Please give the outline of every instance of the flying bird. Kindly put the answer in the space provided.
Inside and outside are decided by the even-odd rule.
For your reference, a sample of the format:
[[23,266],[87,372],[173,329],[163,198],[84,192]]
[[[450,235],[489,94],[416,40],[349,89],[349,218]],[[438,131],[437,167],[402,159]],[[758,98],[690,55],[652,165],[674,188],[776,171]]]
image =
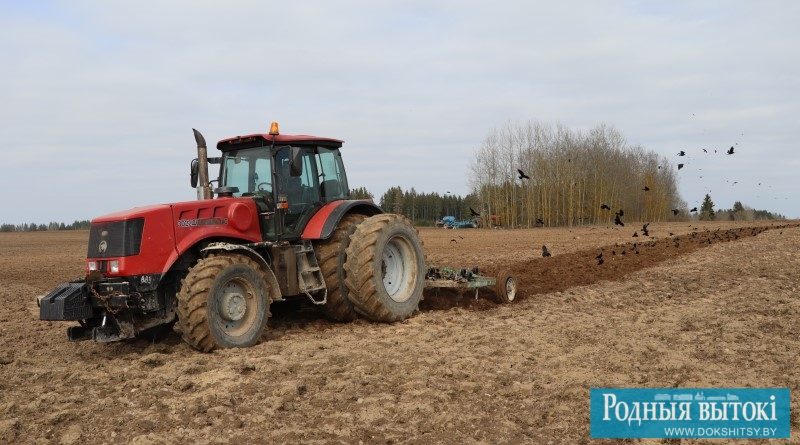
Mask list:
[[732,145],[728,151],[727,149],[727,154],[730,155],[734,154],[734,148]]
[[518,175],[519,173],[519,178],[520,180],[525,179],[530,179],[530,177],[524,173],[521,169],[517,169]]
[[614,215],[616,216],[615,217],[614,224],[616,225],[623,226],[624,228],[624,223],[621,221],[620,216],[618,213]]
[[673,216],[674,215],[678,215],[679,211],[679,209],[672,209]]
[[610,206],[606,205],[608,204],[603,203],[602,205],[601,203],[601,210],[611,210]]
[[684,164],[680,163],[678,165],[678,170],[682,169],[684,166]]
[[480,213],[476,212],[472,207],[469,207],[469,208],[471,215],[471,216],[475,217],[480,216]]
[[698,211],[697,207],[695,207],[691,209],[690,212],[696,212]]
[[551,257],[551,253],[548,250],[545,244],[542,247],[542,257],[547,258],[547,257]]
[[536,224],[543,225],[544,225],[544,221],[540,218],[537,218],[536,220]]
[[685,154],[685,151],[681,150],[678,155],[679,156],[685,156],[686,152]]
[[705,149],[702,149],[703,152],[707,153],[709,152]]
[[642,190],[646,192],[649,191],[650,191],[650,189],[646,184]]

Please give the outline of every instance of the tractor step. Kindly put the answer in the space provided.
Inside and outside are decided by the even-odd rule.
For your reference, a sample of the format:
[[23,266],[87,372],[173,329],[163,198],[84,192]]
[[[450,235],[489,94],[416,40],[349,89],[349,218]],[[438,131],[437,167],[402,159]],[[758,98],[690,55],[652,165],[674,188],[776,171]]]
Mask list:
[[311,301],[314,305],[321,305],[327,303],[327,288],[320,268],[310,241],[304,240],[301,244],[294,246],[297,263],[297,269],[300,289]]

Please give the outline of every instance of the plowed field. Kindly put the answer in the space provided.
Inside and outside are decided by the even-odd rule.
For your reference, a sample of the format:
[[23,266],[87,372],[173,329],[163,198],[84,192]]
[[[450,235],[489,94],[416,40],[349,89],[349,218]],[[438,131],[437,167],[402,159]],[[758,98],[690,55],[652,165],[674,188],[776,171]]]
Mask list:
[[[668,387],[782,386],[792,389],[792,441],[800,443],[800,296],[800,228],[764,223],[670,223],[649,225],[651,237],[631,237],[642,225],[629,223],[625,228],[600,227],[520,230],[421,230],[429,261],[439,265],[479,267],[491,275],[511,271],[520,281],[519,301],[511,305],[497,305],[489,298],[428,292],[419,315],[399,324],[331,323],[303,301],[275,304],[266,339],[253,348],[201,354],[190,349],[174,333],[157,342],[139,340],[109,344],[69,343],[64,333],[68,323],[39,321],[34,299],[58,283],[82,275],[87,239],[86,232],[51,232],[27,234],[0,234],[0,443],[217,443],[325,442],[356,443],[437,442],[588,443],[588,392],[595,386]],[[554,254],[550,259],[540,257],[543,243]]]

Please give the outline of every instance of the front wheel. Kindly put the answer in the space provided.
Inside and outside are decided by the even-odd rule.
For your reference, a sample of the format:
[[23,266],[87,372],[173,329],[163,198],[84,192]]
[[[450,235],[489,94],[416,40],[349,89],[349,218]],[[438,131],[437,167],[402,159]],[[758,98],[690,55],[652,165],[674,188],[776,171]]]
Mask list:
[[416,230],[410,222],[402,216],[390,214],[382,214],[365,219],[352,234],[344,266],[346,273],[345,283],[349,290],[348,297],[358,312],[373,321],[392,322],[408,318],[418,309],[424,286],[425,260],[421,241]]
[[206,352],[219,348],[248,347],[256,344],[263,334],[270,314],[269,309],[271,299],[268,286],[258,263],[244,255],[232,254],[224,254],[201,259],[190,271],[181,284],[181,288],[178,294],[178,317],[183,339],[194,348]]

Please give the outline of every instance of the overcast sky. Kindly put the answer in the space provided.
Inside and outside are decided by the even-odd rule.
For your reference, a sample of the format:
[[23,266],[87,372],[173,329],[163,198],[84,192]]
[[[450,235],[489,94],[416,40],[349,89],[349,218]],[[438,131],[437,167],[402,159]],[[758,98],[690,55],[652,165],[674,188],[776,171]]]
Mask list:
[[[631,142],[673,157],[681,148],[691,155],[680,175],[680,192],[689,205],[697,205],[708,190],[718,207],[729,208],[734,200],[800,217],[800,153],[800,2],[603,2],[460,1],[444,2],[285,2],[194,1],[178,2],[21,2],[0,1],[0,126],[4,162],[0,222],[81,220],[137,205],[195,199],[188,182],[188,162],[196,155],[191,128],[199,128],[209,141],[266,130],[271,120],[280,121],[282,133],[303,133],[345,139],[343,154],[352,186],[367,186],[377,197],[393,184],[425,191],[468,193],[468,164],[476,147],[492,128],[528,119],[586,129],[603,122],[617,127]],[[701,148],[723,150],[735,145],[736,155],[703,156]]]

